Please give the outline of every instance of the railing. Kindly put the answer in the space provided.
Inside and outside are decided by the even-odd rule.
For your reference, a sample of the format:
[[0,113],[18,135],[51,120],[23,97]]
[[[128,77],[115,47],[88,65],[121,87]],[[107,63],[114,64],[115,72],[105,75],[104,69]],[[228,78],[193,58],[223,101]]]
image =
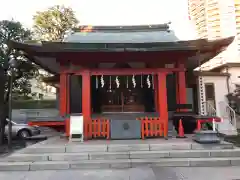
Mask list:
[[86,139],[99,138],[104,138],[109,139],[110,137],[110,121],[107,119],[94,119],[87,122],[85,123],[84,127],[85,137]]
[[219,102],[220,114],[221,118],[225,120],[229,120],[231,124],[235,127],[236,127],[236,114],[233,108],[230,107],[229,104],[224,101],[220,101],[222,102]]
[[146,138],[144,137],[159,137],[164,136],[164,122],[159,119],[161,118],[155,117],[151,118],[147,117],[142,117],[144,118],[140,118],[136,119],[141,121],[141,138],[144,139]]
[[209,102],[204,102],[206,109],[206,115],[211,116],[216,116],[217,115],[216,110],[213,105]]
[[[204,102],[205,106],[206,110],[205,108],[206,111],[205,112],[207,116],[209,116],[216,117],[217,115],[216,110],[213,105],[209,102]],[[218,130],[218,126],[214,120],[212,124],[213,131]]]

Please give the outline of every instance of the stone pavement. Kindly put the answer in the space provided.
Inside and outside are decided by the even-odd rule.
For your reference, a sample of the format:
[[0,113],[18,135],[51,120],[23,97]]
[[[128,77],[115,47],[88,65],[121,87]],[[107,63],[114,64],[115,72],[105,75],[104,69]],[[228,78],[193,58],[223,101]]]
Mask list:
[[207,179],[216,180],[235,180],[240,179],[240,167],[228,167],[196,168],[192,168],[188,167],[184,168],[183,167],[175,168],[161,167],[152,169],[147,167],[143,167],[141,168],[122,169],[114,170],[102,170],[104,169],[98,170],[75,170],[53,171],[43,171],[21,172],[0,172],[0,179],[15,180],[60,180],[80,180],[78,179],[85,180],[203,180]]

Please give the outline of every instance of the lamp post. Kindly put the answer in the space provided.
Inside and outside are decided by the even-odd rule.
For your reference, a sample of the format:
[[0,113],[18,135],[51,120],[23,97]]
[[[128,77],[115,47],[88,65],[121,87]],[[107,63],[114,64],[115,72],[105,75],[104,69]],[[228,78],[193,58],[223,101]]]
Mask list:
[[14,68],[16,68],[17,64],[16,60],[14,59],[10,59],[9,62],[9,71],[10,77],[9,84],[8,88],[9,87],[8,91],[9,90],[8,108],[8,120],[9,118],[8,125],[8,148],[11,149],[12,147],[12,94],[13,84],[14,74],[15,76]]

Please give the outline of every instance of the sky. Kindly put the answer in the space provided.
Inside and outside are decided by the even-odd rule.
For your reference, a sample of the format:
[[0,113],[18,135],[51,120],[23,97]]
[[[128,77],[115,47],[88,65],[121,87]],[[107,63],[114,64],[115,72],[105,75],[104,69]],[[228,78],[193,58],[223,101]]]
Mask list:
[[81,24],[86,25],[129,25],[152,24],[156,24],[165,23],[171,21],[172,23],[171,27],[175,30],[176,35],[180,37],[180,39],[188,39],[189,36],[194,36],[193,29],[189,21],[188,14],[187,0],[0,0],[1,5],[0,8],[0,20],[7,19],[13,19],[21,22],[27,27],[32,27],[32,18],[36,11],[41,11],[45,10],[49,7],[55,5],[64,5],[72,8],[75,12]]

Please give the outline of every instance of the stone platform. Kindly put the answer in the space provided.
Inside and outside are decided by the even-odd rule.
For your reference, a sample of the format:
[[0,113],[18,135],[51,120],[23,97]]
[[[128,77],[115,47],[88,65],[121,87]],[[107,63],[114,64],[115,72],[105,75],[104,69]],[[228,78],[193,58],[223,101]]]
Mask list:
[[1,159],[0,166],[0,171],[8,171],[21,170],[25,171],[34,170],[55,170],[78,169],[84,169],[101,168],[105,169],[112,168],[129,168],[142,166],[155,167],[161,166],[180,167],[197,167],[201,166],[205,167],[214,166],[236,166],[240,165],[240,150],[229,143],[223,142],[214,145],[210,144],[203,145],[193,142],[190,138],[182,139],[172,139],[166,140],[162,139],[148,140],[123,140],[108,141],[104,140],[92,141],[87,141],[82,143],[74,142],[69,143],[68,141],[59,137],[54,137],[19,151],[5,158]]

